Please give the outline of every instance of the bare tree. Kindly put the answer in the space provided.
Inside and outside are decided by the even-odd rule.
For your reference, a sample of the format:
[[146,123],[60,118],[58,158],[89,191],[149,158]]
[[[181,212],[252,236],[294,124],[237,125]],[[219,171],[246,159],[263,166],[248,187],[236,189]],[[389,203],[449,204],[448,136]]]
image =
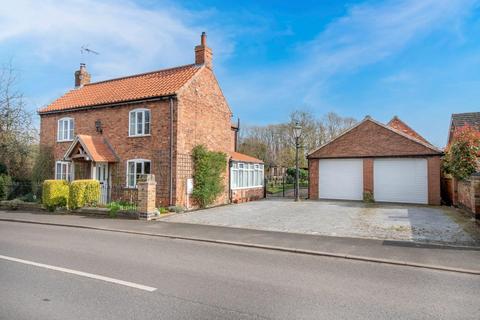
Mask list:
[[295,148],[293,132],[293,127],[297,122],[302,128],[302,135],[301,139],[302,149],[304,156],[300,160],[300,166],[307,166],[306,156],[308,152],[331,140],[356,123],[355,118],[343,117],[331,112],[320,118],[316,118],[314,114],[310,112],[302,110],[296,110],[290,114],[289,121],[285,123],[263,126],[246,127],[241,133],[239,149],[240,151],[262,159],[269,166],[277,166],[290,167],[294,165],[295,161]]
[[0,162],[6,165],[8,174],[20,180],[28,179],[33,162],[33,158],[32,154],[34,145],[37,140],[37,133],[33,125],[33,117],[32,113],[26,110],[22,93],[15,90],[16,80],[16,74],[11,65],[0,67]]

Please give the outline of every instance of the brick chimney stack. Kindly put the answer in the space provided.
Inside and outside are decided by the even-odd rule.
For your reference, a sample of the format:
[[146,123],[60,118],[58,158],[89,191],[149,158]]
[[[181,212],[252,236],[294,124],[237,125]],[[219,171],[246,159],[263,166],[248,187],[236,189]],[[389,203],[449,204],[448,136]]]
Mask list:
[[91,79],[91,77],[89,73],[88,73],[86,69],[86,65],[84,63],[80,63],[80,69],[75,72],[75,88],[79,88],[84,86],[85,84],[89,84]]
[[208,68],[212,69],[212,51],[206,44],[206,37],[207,37],[205,32],[202,32],[201,37],[201,41],[200,45],[196,46],[195,49],[195,64],[200,65],[204,64]]

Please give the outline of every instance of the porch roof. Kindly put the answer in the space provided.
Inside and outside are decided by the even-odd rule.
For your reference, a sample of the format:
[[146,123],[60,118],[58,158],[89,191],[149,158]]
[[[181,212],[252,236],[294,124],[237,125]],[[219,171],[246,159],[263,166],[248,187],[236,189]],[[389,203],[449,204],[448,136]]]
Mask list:
[[96,162],[117,162],[118,158],[104,137],[99,136],[81,135],[77,135],[69,148],[65,154],[64,159],[71,159],[77,157],[74,153],[78,144],[82,147],[86,154],[86,159]]

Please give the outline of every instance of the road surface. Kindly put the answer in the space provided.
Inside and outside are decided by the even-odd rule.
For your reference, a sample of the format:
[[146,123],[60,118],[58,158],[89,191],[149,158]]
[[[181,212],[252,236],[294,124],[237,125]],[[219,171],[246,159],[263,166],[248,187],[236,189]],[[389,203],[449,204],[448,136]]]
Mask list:
[[5,222],[0,222],[0,319],[232,319],[477,319],[480,312],[480,276],[297,254],[171,239],[62,227]]

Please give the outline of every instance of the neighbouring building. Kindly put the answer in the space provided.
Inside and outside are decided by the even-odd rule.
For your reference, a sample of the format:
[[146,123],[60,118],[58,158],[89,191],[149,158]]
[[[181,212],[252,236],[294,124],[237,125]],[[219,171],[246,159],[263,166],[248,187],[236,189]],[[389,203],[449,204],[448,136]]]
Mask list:
[[56,162],[54,170],[55,178],[68,180],[94,178],[101,182],[103,202],[120,199],[129,191],[136,189],[137,178],[144,174],[154,174],[157,182],[156,197],[157,205],[192,206],[189,192],[193,170],[191,152],[194,147],[201,144],[210,150],[223,152],[228,155],[230,164],[225,175],[225,190],[215,203],[220,204],[256,199],[260,197],[259,189],[263,189],[263,163],[259,160],[236,152],[237,134],[240,126],[231,123],[232,112],[213,73],[212,50],[206,45],[206,34],[202,33],[201,42],[194,50],[195,60],[193,64],[97,82],[91,82],[91,77],[83,63],[75,74],[75,88],[38,111],[41,119],[40,145],[52,147]]
[[[480,162],[477,161],[477,172],[465,180],[460,181],[446,174],[442,177],[442,199],[447,204],[463,208],[472,214],[478,219],[480,219]],[[468,113],[452,114],[449,131],[448,141],[447,146],[454,142],[455,134],[458,130],[467,126],[479,132],[480,134],[480,112],[472,112]]]
[[309,199],[318,199],[363,200],[366,195],[372,195],[375,201],[439,205],[441,201],[440,192],[440,166],[442,151],[431,144],[396,116],[386,125],[374,120],[369,116],[336,138],[308,154],[309,172]]

